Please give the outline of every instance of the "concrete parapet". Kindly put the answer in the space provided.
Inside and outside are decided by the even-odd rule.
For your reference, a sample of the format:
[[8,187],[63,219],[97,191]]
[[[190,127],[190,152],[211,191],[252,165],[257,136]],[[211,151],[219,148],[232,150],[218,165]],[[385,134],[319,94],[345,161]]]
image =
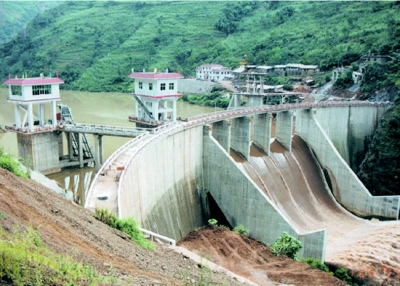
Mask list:
[[270,155],[270,151],[271,131],[271,125],[272,121],[270,113],[264,113],[262,114],[258,114],[254,115],[253,128],[253,142],[259,147],[268,155]]
[[296,238],[300,239],[303,243],[303,249],[300,254],[301,257],[311,257],[322,260],[324,259],[326,235],[325,230],[319,230],[314,233],[300,235],[297,230],[292,227],[279,210],[275,208],[266,195],[254,184],[250,178],[239,169],[234,161],[229,155],[218,143],[211,135],[209,128],[205,126],[204,131],[203,143],[204,153],[208,155],[203,157],[204,187],[204,191],[210,193],[229,222],[233,227],[242,224],[250,231],[250,235],[267,243],[271,243],[285,231]]
[[231,122],[228,120],[221,120],[223,121],[218,121],[213,123],[212,128],[212,134],[215,139],[221,144],[228,153],[230,151],[231,143]]
[[250,157],[251,134],[251,125],[252,117],[248,116],[233,118],[232,123],[231,147],[238,152],[243,155],[246,159]]
[[145,143],[125,170],[124,180],[120,182],[119,212],[122,217],[134,217],[142,227],[149,230],[173,239],[178,240],[195,228],[206,224],[202,210],[201,190],[203,189],[202,166],[202,131],[203,127],[199,126],[172,134],[167,134]]
[[293,111],[281,111],[283,112],[278,112],[276,118],[276,140],[278,140],[284,147],[290,151],[291,151],[292,140],[293,126]]
[[303,138],[314,151],[318,160],[324,169],[324,172],[329,174],[330,185],[336,199],[348,210],[360,216],[366,217],[373,216],[394,219],[398,219],[400,204],[400,196],[389,196],[373,197],[358,178],[346,162],[341,156],[330,139],[320,124],[315,118],[312,110],[308,109],[303,110],[297,110],[296,117],[296,133]]

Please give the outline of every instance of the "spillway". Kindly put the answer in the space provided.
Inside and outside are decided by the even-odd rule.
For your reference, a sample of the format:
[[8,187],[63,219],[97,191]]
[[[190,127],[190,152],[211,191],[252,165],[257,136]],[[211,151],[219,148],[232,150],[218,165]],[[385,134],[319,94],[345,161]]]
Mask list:
[[345,210],[337,203],[331,192],[325,179],[321,168],[312,152],[304,141],[299,136],[294,136],[292,148],[292,152],[287,151],[279,142],[275,141],[271,144],[271,155],[267,156],[256,147],[252,145],[250,153],[250,157],[248,161],[242,160],[238,155],[233,152],[231,154],[242,170],[249,175],[258,186],[271,200],[275,205],[296,228],[301,232],[308,232],[323,228],[328,228],[330,233],[333,231],[341,232],[343,224],[357,225],[364,222]]
[[292,153],[285,149],[279,142],[275,141],[271,144],[271,153],[269,157],[252,144],[249,160],[245,160],[233,151],[229,152],[240,169],[247,174],[268,197],[292,225],[296,227],[301,233],[327,228],[326,262],[346,267],[352,271],[355,276],[367,278],[363,281],[378,281],[392,285],[393,277],[399,277],[400,262],[397,258],[399,254],[398,242],[400,230],[397,222],[385,222],[371,221],[359,218],[346,210],[335,200],[324,177],[323,171],[310,148],[299,136],[293,136]]

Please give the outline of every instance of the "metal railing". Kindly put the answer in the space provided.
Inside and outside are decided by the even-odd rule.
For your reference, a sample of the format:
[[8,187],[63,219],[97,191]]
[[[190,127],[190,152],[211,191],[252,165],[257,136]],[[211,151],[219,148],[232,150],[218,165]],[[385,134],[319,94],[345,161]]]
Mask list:
[[355,101],[324,101],[326,102],[310,103],[311,102],[301,103],[284,104],[274,105],[265,105],[254,107],[241,107],[224,111],[214,113],[204,114],[187,118],[187,127],[198,125],[205,123],[209,123],[222,120],[227,119],[244,116],[245,115],[257,114],[269,112],[273,112],[286,111],[300,109],[318,108],[331,107],[364,106],[389,106],[393,105],[389,102],[377,102]]

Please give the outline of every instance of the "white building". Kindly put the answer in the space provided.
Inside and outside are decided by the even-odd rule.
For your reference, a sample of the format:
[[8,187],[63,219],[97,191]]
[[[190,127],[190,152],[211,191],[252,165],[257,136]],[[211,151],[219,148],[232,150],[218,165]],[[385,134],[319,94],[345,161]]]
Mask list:
[[169,73],[166,71],[165,73],[149,72],[135,72],[130,74],[129,77],[135,79],[134,88],[135,86],[135,91],[134,95],[137,102],[136,109],[136,117],[130,117],[130,120],[139,123],[141,122],[145,124],[157,125],[164,121],[170,120],[176,122],[177,114],[176,101],[184,94],[178,93],[178,79],[185,78],[179,73]]
[[[8,102],[14,103],[14,107],[15,121],[14,126],[10,128],[16,131],[28,128],[30,132],[35,131],[35,126],[42,126],[49,125],[56,128],[57,123],[56,102],[62,99],[60,97],[59,87],[64,81],[57,77],[44,77],[41,74],[40,77],[34,78],[9,78],[2,84],[8,85]],[[45,119],[45,105],[47,104],[51,105],[51,116],[50,125]],[[36,120],[34,120],[34,109],[37,108],[37,113]],[[25,113],[25,116],[21,119],[21,113]]]
[[217,81],[226,79],[232,77],[232,71],[228,68],[221,66],[223,65],[217,64],[204,64],[197,68],[196,69],[196,79]]

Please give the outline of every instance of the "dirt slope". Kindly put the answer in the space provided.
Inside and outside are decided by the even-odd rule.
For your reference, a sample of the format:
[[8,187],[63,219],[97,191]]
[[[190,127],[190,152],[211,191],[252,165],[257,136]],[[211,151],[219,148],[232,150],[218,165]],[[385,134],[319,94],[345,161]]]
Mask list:
[[314,269],[303,263],[294,261],[285,256],[275,257],[266,245],[258,241],[245,236],[234,233],[223,227],[215,227],[211,228],[204,228],[199,231],[189,233],[189,234],[177,244],[199,254],[217,264],[260,285],[277,285],[281,284],[300,285],[346,285],[346,284],[327,273]]
[[[166,247],[159,245],[156,251],[145,251],[131,241],[129,237],[118,231],[112,229],[93,218],[90,212],[30,180],[23,180],[0,168],[0,211],[6,216],[0,219],[0,225],[7,231],[12,231],[17,226],[31,226],[39,231],[40,236],[45,244],[59,253],[69,254],[78,260],[90,263],[101,273],[106,275],[112,265],[126,285],[184,285],[182,275],[190,267],[190,278],[197,281],[200,272],[197,264]],[[230,285],[239,285],[236,281],[219,273],[212,273],[213,284],[226,281]]]

